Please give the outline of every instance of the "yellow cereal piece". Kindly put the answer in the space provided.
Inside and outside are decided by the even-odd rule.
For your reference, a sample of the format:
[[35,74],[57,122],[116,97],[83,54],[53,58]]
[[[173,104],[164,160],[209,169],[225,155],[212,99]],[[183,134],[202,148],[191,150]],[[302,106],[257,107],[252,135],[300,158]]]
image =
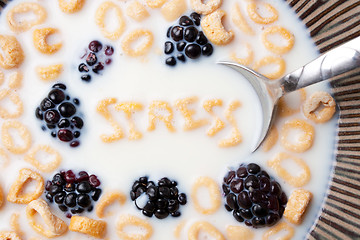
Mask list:
[[134,120],[132,119],[132,115],[135,111],[139,111],[143,109],[143,105],[141,103],[135,102],[123,102],[116,105],[115,108],[118,111],[123,111],[126,115],[129,125],[129,135],[128,139],[131,140],[137,140],[142,138],[142,133],[136,129]]
[[207,38],[213,43],[217,45],[225,45],[229,43],[233,40],[234,36],[234,35],[233,31],[227,31],[224,27],[222,23],[222,19],[225,15],[227,13],[223,10],[216,10],[216,11],[204,17],[201,22],[201,26]]
[[[286,102],[284,97],[281,97],[278,102],[278,108],[277,113],[282,117],[287,117],[292,115],[300,111],[300,108],[291,108]],[[300,94],[300,101],[303,102],[305,101],[306,97],[306,93],[305,89],[300,89],[296,91]]]
[[280,57],[272,56],[267,56],[254,63],[253,70],[260,72],[261,73],[261,68],[273,64],[278,66],[278,68],[272,72],[268,73],[262,73],[265,76],[270,79],[277,79],[283,76],[285,72],[286,67],[286,63],[284,59]]
[[85,0],[58,0],[58,3],[60,8],[62,12],[69,13],[73,13],[77,12],[81,10],[85,3]]
[[181,232],[183,229],[186,223],[186,220],[182,220],[179,224],[177,224],[174,230],[174,234],[175,238],[180,238]]
[[280,222],[273,227],[266,231],[263,236],[262,239],[265,240],[273,239],[273,236],[280,232],[281,231],[286,231],[286,235],[276,238],[278,240],[291,240],[294,234],[294,228],[290,226],[286,223],[284,222]]
[[[265,29],[265,30],[262,35],[262,41],[265,47],[270,51],[276,54],[284,54],[288,52],[293,48],[295,40],[294,36],[290,31],[283,27],[279,26],[272,26]],[[275,34],[279,35],[287,42],[285,46],[283,46],[277,45],[270,41],[268,38],[269,35],[273,35]]]
[[10,225],[11,229],[15,232],[21,237],[25,236],[23,235],[25,234],[21,231],[20,222],[19,224],[19,219],[20,215],[17,213],[13,213],[11,216],[10,221]]
[[16,71],[10,75],[9,78],[9,82],[8,84],[9,88],[14,89],[20,88],[22,84],[23,76],[23,75],[20,71]]
[[[60,236],[67,232],[67,226],[65,222],[51,212],[50,208],[45,200],[41,199],[37,199],[29,203],[26,208],[26,213],[29,224],[36,232],[48,238],[52,238]],[[35,216],[37,213],[40,215],[44,223],[45,224],[38,223]]]
[[231,10],[231,17],[234,24],[243,32],[250,35],[254,35],[255,33],[246,20],[241,12],[238,2],[233,5],[233,7]]
[[[215,213],[220,207],[222,202],[221,199],[221,193],[218,185],[216,181],[209,177],[199,177],[195,182],[192,187],[191,194],[191,196],[195,209],[199,212],[206,215]],[[205,188],[208,190],[210,198],[211,206],[207,208],[201,205],[198,198],[198,192],[200,188]]]
[[126,201],[126,195],[120,192],[108,192],[102,197],[100,201],[96,206],[96,213],[99,218],[103,218],[111,215],[109,213],[105,215],[105,208],[112,204],[116,201],[118,201],[120,205],[123,205]]
[[220,140],[219,144],[217,144],[221,147],[230,147],[235,146],[241,143],[242,141],[242,135],[238,127],[238,125],[233,113],[237,108],[241,107],[241,103],[237,100],[230,103],[228,108],[226,109],[225,114],[226,118],[232,126],[231,137],[226,139]]
[[[329,93],[320,91],[311,95],[309,99],[307,99],[303,105],[303,112],[306,117],[316,123],[323,123],[329,121],[333,116],[336,110],[336,105],[335,101],[331,96]],[[322,110],[316,111],[319,109],[322,104],[323,106]]]
[[4,195],[3,190],[0,184],[0,210],[3,205],[4,203]]
[[145,0],[146,4],[151,8],[159,8],[168,0]]
[[222,0],[210,0],[205,3],[201,0],[192,0],[190,1],[192,9],[196,12],[200,14],[206,15],[212,13],[220,7],[222,3]]
[[[95,20],[97,21],[95,21],[97,25],[100,29],[103,35],[107,38],[111,40],[117,40],[125,30],[125,20],[123,17],[122,12],[119,6],[112,2],[108,1],[107,2],[103,2],[96,11]],[[118,25],[116,29],[112,31],[107,30],[107,27],[105,21],[107,15],[110,10],[111,10],[115,11],[116,17],[116,19],[112,19],[112,21],[116,21]]]
[[240,226],[232,226],[230,225],[226,227],[227,237],[228,240],[250,240],[254,239],[254,235],[253,231],[246,227]]
[[15,232],[13,231],[0,231],[0,239],[5,240],[21,240],[20,236]]
[[225,123],[214,113],[213,108],[219,106],[217,107],[221,107],[223,105],[223,101],[220,99],[210,99],[212,100],[207,100],[203,103],[203,107],[214,119],[214,123],[213,123],[211,128],[207,130],[207,135],[211,137],[213,136],[225,127]]
[[186,0],[168,0],[161,8],[161,13],[165,20],[169,21],[173,21],[179,18],[187,9],[187,4]]
[[[47,13],[46,11],[40,4],[32,2],[31,3],[27,2],[23,2],[13,7],[7,14],[7,16],[8,24],[11,30],[15,32],[23,32],[28,30],[34,26],[37,25],[41,24],[45,21],[47,17]],[[36,17],[37,18],[29,20],[18,18],[18,16],[24,14],[24,15],[29,14],[33,13]]]
[[135,1],[130,2],[126,10],[126,14],[133,19],[139,22],[143,21],[145,19],[150,16],[144,5],[140,3],[141,2],[135,0]]
[[[37,146],[31,149],[24,158],[24,160],[28,162],[38,169],[39,170],[43,172],[49,173],[52,172],[59,167],[60,163],[61,165],[62,158],[59,152],[52,148],[51,146],[47,145],[37,145]],[[37,154],[40,152],[43,152],[49,155],[53,156],[54,160],[45,164],[41,163],[37,158]]]
[[[277,174],[277,175],[283,179],[289,184],[295,187],[301,187],[308,183],[311,177],[310,169],[309,167],[304,160],[283,152],[282,152],[278,154],[277,154],[274,159],[270,160],[267,162],[268,166],[272,168]],[[288,160],[286,161],[292,160],[303,170],[300,172],[295,176],[291,175],[281,164],[282,162]]]
[[53,44],[48,44],[47,39],[50,35],[59,33],[59,30],[55,28],[40,28],[42,29],[38,29],[34,30],[33,35],[33,40],[35,48],[39,51],[44,54],[53,54],[57,52],[61,49],[62,45],[62,43],[61,42]]
[[224,240],[226,239],[223,235],[218,229],[208,222],[204,221],[198,221],[191,225],[188,232],[188,240],[200,240],[199,236],[200,234],[200,232],[204,232],[212,237],[213,239],[218,240]]
[[284,212],[284,217],[290,222],[297,225],[301,224],[303,216],[305,213],[312,198],[312,193],[306,190],[302,189],[297,189],[292,192],[290,196]]
[[[21,122],[14,120],[10,121],[8,121],[3,123],[2,128],[2,142],[5,148],[11,152],[11,153],[18,154],[22,154],[26,152],[30,147],[31,143],[31,136],[29,131]],[[11,135],[9,131],[9,129],[16,129],[21,138],[23,142],[22,145],[15,144]]]
[[262,144],[262,150],[265,152],[267,152],[272,149],[272,147],[276,144],[278,140],[278,136],[279,136],[277,128],[273,125],[271,129],[270,129],[268,134],[266,138]]
[[69,228],[70,231],[78,232],[83,233],[89,235],[93,237],[102,239],[105,237],[106,233],[107,223],[104,221],[100,220],[96,220],[81,216],[75,216],[75,215],[71,217]]
[[191,109],[188,109],[188,105],[193,104],[198,101],[198,97],[192,96],[194,97],[190,97],[178,100],[175,104],[178,109],[184,117],[185,121],[184,128],[183,126],[184,131],[192,130],[203,126],[207,124],[208,123],[207,119],[202,119],[194,120],[193,117],[194,113],[195,115],[195,110]]
[[[296,152],[299,153],[304,152],[311,148],[313,144],[315,132],[314,127],[310,124],[303,120],[297,119],[293,119],[295,120],[288,121],[284,124],[281,130],[280,135],[281,143],[284,148],[290,151]],[[293,142],[289,141],[288,136],[291,131],[292,130],[297,130],[301,131],[301,135],[297,138],[296,142],[292,143]]]
[[4,149],[2,148],[0,148],[0,158],[1,156],[0,165],[0,169],[3,169],[8,166],[8,165],[10,161],[10,159],[8,155]]
[[271,4],[267,3],[263,3],[264,5],[264,6],[271,15],[272,16],[267,17],[263,17],[257,12],[258,6],[261,3],[258,1],[255,2],[252,2],[247,5],[247,11],[249,16],[255,23],[262,24],[269,24],[275,22],[278,18],[279,15],[277,11]]
[[39,78],[44,81],[52,81],[57,79],[63,71],[63,64],[53,64],[55,65],[43,66],[45,67],[40,66],[36,68],[36,71]]
[[244,58],[240,58],[236,56],[236,53],[231,53],[230,58],[234,61],[242,65],[246,65],[248,66],[253,62],[254,58],[254,53],[250,44],[246,43],[245,47],[247,51],[247,56]]
[[23,103],[21,100],[19,96],[16,92],[9,89],[3,89],[1,90],[0,91],[0,102],[7,98],[15,105],[16,105],[16,109],[12,109],[12,110],[16,110],[12,113],[11,113],[6,109],[1,106],[1,103],[0,106],[0,117],[4,119],[10,119],[17,118],[22,115],[23,111]]
[[[132,215],[125,215],[121,216],[118,222],[116,227],[117,233],[120,238],[124,240],[145,240],[150,239],[153,233],[153,229],[152,227],[147,221]],[[142,233],[127,233],[125,230],[126,227],[135,227],[140,229],[144,232]]]
[[14,36],[4,35],[0,35],[0,46],[1,50],[0,55],[0,67],[4,68],[5,69],[10,69],[19,67],[23,62],[25,57],[24,58],[24,53],[22,48],[20,44]]
[[3,71],[0,70],[0,85],[2,85],[3,84],[5,80],[5,76],[3,72]]
[[[165,125],[170,132],[174,132],[176,130],[175,129],[172,123],[173,119],[173,111],[169,103],[165,101],[152,101],[149,107],[149,112],[148,114],[149,118],[149,122],[148,131],[152,131],[155,130],[157,120],[164,122]],[[169,114],[166,114],[166,115],[161,112],[165,112],[165,111]]]
[[[131,32],[126,36],[122,42],[122,48],[125,54],[126,54],[132,57],[136,57],[144,55],[149,51],[153,43],[153,35],[151,31],[142,29],[138,29]],[[144,37],[142,44],[138,46],[135,50],[132,46],[133,43]]]
[[[12,185],[7,196],[7,200],[10,202],[20,204],[27,204],[34,200],[35,200],[40,197],[44,190],[44,181],[40,174],[29,169],[25,168],[24,168],[19,171],[19,175],[15,182]],[[38,182],[34,191],[30,193],[24,193],[24,187],[26,183],[31,180]]]

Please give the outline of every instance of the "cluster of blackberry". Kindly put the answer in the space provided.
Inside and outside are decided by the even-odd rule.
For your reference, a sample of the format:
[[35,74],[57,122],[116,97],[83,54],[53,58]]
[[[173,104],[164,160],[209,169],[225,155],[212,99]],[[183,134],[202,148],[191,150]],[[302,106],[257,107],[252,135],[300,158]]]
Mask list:
[[282,216],[287,202],[287,195],[283,192],[279,183],[270,177],[266,171],[261,170],[260,166],[254,163],[251,163],[247,165],[242,164],[236,171],[229,171],[225,178],[222,186],[225,197],[225,207],[228,211],[232,212],[235,219],[240,222],[245,222],[246,225],[256,228],[267,226],[271,226],[278,222]]
[[75,98],[72,99],[66,92],[66,85],[59,83],[54,85],[46,97],[41,101],[40,105],[36,108],[35,113],[36,116],[39,120],[44,121],[45,125],[42,126],[43,130],[47,129],[51,130],[51,136],[56,137],[60,140],[64,142],[70,142],[70,147],[77,147],[80,143],[78,139],[80,136],[80,131],[83,127],[84,123],[82,119],[77,112],[77,108],[80,104],[79,99]]
[[180,17],[179,22],[178,20],[179,25],[176,25],[169,28],[167,32],[167,36],[170,40],[165,42],[164,53],[171,56],[166,59],[165,63],[170,66],[175,66],[177,61],[185,62],[186,58],[195,59],[199,58],[201,55],[206,56],[212,55],[213,51],[213,46],[209,43],[207,38],[201,30],[200,23],[201,16],[198,13],[194,12],[187,16],[185,15]]
[[[80,171],[76,177],[75,173],[71,170],[66,171],[62,171],[54,175],[51,181],[47,181],[45,187],[45,196],[47,200],[51,203],[55,202],[58,206],[61,211],[66,212],[66,216],[70,218],[72,214],[81,214],[86,210],[90,212],[93,210],[93,201],[97,201],[100,197],[102,191],[99,187],[101,183],[98,178],[94,175],[90,175],[84,171]],[[70,211],[71,213],[67,212]]]
[[185,205],[187,201],[187,196],[183,193],[179,193],[176,181],[172,181],[166,177],[159,180],[157,186],[153,181],[149,181],[147,177],[141,177],[135,181],[130,192],[130,197],[132,201],[134,201],[136,207],[146,216],[150,217],[154,216],[159,219],[164,219],[170,215],[174,217],[179,217],[181,214],[179,210],[180,205]]

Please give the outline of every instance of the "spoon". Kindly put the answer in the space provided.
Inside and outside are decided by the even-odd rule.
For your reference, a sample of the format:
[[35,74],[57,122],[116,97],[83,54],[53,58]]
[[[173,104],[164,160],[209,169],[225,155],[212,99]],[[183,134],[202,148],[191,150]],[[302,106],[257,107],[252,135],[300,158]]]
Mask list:
[[360,67],[360,36],[327,52],[309,63],[277,80],[271,80],[251,69],[245,66],[236,63],[225,61],[219,61],[218,63],[232,68],[237,71],[245,77],[253,87],[260,101],[262,110],[262,126],[260,135],[252,152],[255,152],[260,146],[266,137],[273,122],[276,111],[279,98],[286,94],[308,86],[322,81],[327,80]]

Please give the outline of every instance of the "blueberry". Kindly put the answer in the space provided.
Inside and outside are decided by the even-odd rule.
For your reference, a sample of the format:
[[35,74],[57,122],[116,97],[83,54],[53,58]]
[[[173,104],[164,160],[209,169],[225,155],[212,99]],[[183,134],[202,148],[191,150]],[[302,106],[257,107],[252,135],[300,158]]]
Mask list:
[[48,97],[53,103],[58,104],[65,100],[65,95],[63,91],[59,89],[54,89],[49,92]]
[[79,194],[77,197],[76,201],[79,206],[85,208],[89,207],[91,205],[91,201],[90,197],[86,194]]
[[104,69],[104,64],[101,62],[100,62],[96,64],[95,65],[92,69],[93,72],[97,74]]
[[65,103],[60,104],[59,109],[58,107],[60,114],[64,117],[69,117],[73,116],[76,112],[76,108],[72,103],[68,102],[63,102]]
[[172,42],[168,41],[166,41],[164,45],[164,53],[167,54],[171,54],[174,50],[174,44]]
[[184,39],[189,42],[194,42],[196,39],[198,34],[198,30],[194,27],[189,27],[185,29],[184,35]]
[[80,129],[82,128],[84,124],[82,119],[79,117],[76,116],[71,119],[71,123],[74,124],[75,127],[79,129]]
[[202,48],[202,54],[205,56],[211,56],[213,52],[213,48],[211,44],[209,43],[205,44]]
[[95,53],[91,52],[92,53],[89,53],[86,59],[86,63],[90,66],[92,66],[97,63],[97,57]]
[[89,69],[86,64],[82,63],[78,66],[79,73],[80,72],[89,72]]
[[91,186],[89,182],[87,181],[82,181],[84,182],[80,182],[77,186],[77,191],[80,193],[89,193],[91,190]]
[[176,59],[174,57],[170,57],[166,59],[165,63],[170,66],[175,66],[176,64]]
[[196,43],[201,44],[199,45],[204,45],[209,42],[208,41],[208,40],[202,31],[199,31],[197,36],[196,39]]
[[187,16],[182,16],[181,18],[180,16],[179,23],[181,26],[190,26],[194,24],[192,20]]
[[46,123],[51,124],[57,124],[60,119],[60,115],[58,111],[56,110],[47,110],[44,115],[44,119]]
[[73,139],[73,135],[71,131],[66,129],[61,129],[57,132],[59,133],[57,134],[59,139],[62,141],[67,142],[71,141]]
[[194,22],[195,24],[195,25],[199,26],[200,25],[201,17],[198,13],[194,12],[190,14],[190,16]]
[[179,26],[174,26],[171,30],[171,36],[174,41],[179,41],[183,39],[183,36],[184,28]]
[[58,124],[58,127],[61,128],[66,128],[70,126],[70,121],[67,119],[61,119]]
[[54,103],[53,103],[47,98],[45,98],[40,104],[40,108],[42,111],[46,111],[47,110],[55,107]]
[[43,120],[44,116],[43,118],[43,113],[40,108],[41,107],[37,107],[35,111],[35,114],[36,118],[40,119],[38,120]]
[[77,194],[75,193],[71,193],[67,194],[65,198],[64,203],[67,207],[72,208],[76,206],[76,202]]
[[186,56],[192,59],[196,59],[200,57],[201,53],[201,49],[199,45],[195,44],[190,44],[185,48],[185,52]]
[[90,51],[91,50],[93,52],[98,52],[102,49],[102,45],[101,42],[100,42],[96,40],[95,40],[91,42],[90,42],[88,47]]
[[186,43],[182,41],[181,41],[177,43],[176,46],[177,50],[180,52],[184,50],[186,46]]
[[89,74],[85,74],[81,76],[81,79],[86,82],[90,82],[91,80],[91,76]]
[[105,49],[105,55],[107,56],[109,56],[113,55],[114,51],[114,48],[111,46],[106,46]]

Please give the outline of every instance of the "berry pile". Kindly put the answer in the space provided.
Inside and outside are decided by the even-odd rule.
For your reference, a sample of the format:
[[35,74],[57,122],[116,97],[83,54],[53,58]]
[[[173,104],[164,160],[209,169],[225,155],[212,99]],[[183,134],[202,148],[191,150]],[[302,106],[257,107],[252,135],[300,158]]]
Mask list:
[[70,147],[77,147],[80,143],[78,139],[80,136],[80,131],[83,127],[84,123],[82,119],[77,112],[77,108],[80,103],[79,99],[75,98],[72,99],[66,92],[66,85],[59,83],[54,85],[48,94],[48,96],[43,99],[40,104],[35,110],[35,114],[37,118],[45,123],[43,130],[47,128],[51,131],[51,136],[56,137],[64,142],[70,142]]
[[[51,203],[55,202],[58,206],[61,211],[66,212],[66,216],[70,218],[72,214],[81,214],[86,210],[89,212],[93,210],[93,201],[97,201],[100,197],[102,191],[99,187],[101,183],[95,175],[90,175],[84,171],[80,171],[76,177],[75,173],[71,170],[66,171],[62,171],[54,175],[51,181],[47,181],[45,187],[45,196],[47,200]],[[70,211],[71,213],[67,212]]]
[[159,180],[157,186],[153,181],[149,181],[147,177],[141,177],[135,181],[130,192],[130,196],[132,201],[134,201],[136,207],[146,216],[150,217],[154,216],[159,219],[163,219],[169,216],[177,217],[181,215],[179,211],[180,205],[185,205],[187,201],[187,196],[183,193],[179,193],[176,181],[172,181],[166,177]]
[[[96,74],[99,74],[104,70],[105,66],[111,64],[112,60],[111,56],[114,54],[114,49],[112,46],[108,45],[107,44],[104,48],[100,41],[95,40],[91,42],[90,41],[88,48],[87,50],[86,48],[85,54],[80,58],[85,60],[85,62],[79,64],[78,69],[78,70],[81,74],[82,72],[81,79],[86,82],[90,82],[92,78],[90,70]],[[90,52],[87,51],[90,50]]]
[[195,59],[199,58],[201,55],[206,56],[212,55],[213,51],[213,46],[209,43],[207,38],[201,30],[200,23],[201,16],[194,12],[188,16],[184,15],[180,17],[179,21],[179,25],[171,26],[167,32],[167,36],[170,40],[165,42],[164,49],[164,53],[167,55],[171,55],[170,57],[166,58],[165,63],[170,66],[175,66],[177,61],[185,62],[186,58]]
[[225,207],[228,211],[232,211],[235,219],[240,222],[245,222],[246,225],[256,228],[267,226],[271,226],[278,222],[282,216],[287,202],[287,196],[282,190],[280,184],[272,178],[256,164],[251,163],[247,165],[242,164],[236,171],[229,171],[228,173],[224,178],[224,182],[222,186],[225,197]]

